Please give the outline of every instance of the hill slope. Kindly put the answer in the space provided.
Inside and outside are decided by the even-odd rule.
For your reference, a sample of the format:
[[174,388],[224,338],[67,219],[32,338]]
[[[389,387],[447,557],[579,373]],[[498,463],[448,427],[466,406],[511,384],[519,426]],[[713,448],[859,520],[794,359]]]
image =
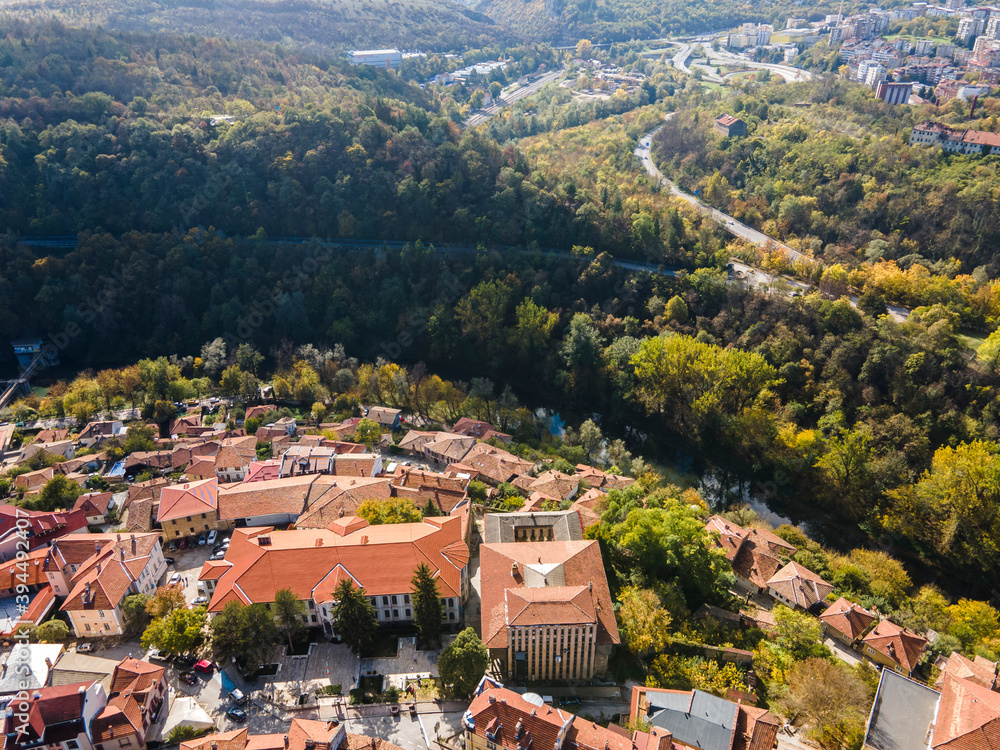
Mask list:
[[447,49],[482,46],[514,36],[506,29],[500,28],[484,15],[450,0],[290,0],[283,2],[260,0],[96,0],[84,4],[71,0],[0,0],[0,10],[21,19],[32,20],[55,18],[73,25],[96,26],[126,31],[194,33],[198,35],[275,42],[291,42],[314,48],[337,46],[356,48],[393,46],[408,49]]

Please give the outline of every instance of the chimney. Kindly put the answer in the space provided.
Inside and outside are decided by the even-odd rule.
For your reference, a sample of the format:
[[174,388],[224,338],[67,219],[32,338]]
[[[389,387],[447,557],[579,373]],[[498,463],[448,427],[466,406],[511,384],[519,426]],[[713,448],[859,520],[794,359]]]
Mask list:
[[362,545],[364,545],[368,544],[369,538],[367,535],[363,535],[360,540]]
[[659,740],[655,750],[671,750],[673,743],[672,733],[663,729],[655,729],[650,733]]
[[119,542],[121,541],[121,535],[122,534],[118,533],[116,535],[116,541]]
[[50,658],[46,657],[44,660],[47,669],[51,670],[53,665]]
[[122,562],[124,562],[126,558],[125,548],[120,548],[119,550],[120,554],[120,558]]
[[511,573],[512,577],[517,577],[519,573],[519,568],[518,563],[514,560],[511,567]]
[[287,734],[286,733],[283,737],[284,747],[287,748],[289,744],[289,739]]
[[135,534],[132,534],[130,537],[132,553],[134,556],[137,552],[137,542]]

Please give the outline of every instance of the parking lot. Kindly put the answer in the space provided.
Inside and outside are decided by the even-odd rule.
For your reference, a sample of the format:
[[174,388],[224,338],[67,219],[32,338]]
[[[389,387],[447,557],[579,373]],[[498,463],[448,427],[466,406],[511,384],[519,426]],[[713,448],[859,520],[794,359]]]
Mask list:
[[[198,578],[204,563],[213,554],[213,546],[205,545],[170,551],[168,547],[164,552],[165,556],[175,559],[174,564],[168,564],[167,577],[164,584],[169,582],[174,573],[178,573],[180,577],[180,583],[184,589],[186,601],[191,602],[203,593],[199,591]],[[219,535],[217,542],[230,536],[232,532],[226,532]]]

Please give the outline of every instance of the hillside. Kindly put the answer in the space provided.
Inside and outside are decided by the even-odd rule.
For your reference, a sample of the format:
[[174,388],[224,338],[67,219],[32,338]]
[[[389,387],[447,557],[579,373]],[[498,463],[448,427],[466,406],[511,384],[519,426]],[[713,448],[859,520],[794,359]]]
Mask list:
[[499,27],[483,14],[449,0],[295,0],[289,2],[269,2],[265,0],[153,0],[147,3],[136,0],[97,0],[83,4],[67,0],[22,0],[11,2],[0,0],[0,9],[20,19],[35,20],[54,18],[71,25],[95,26],[126,31],[194,33],[200,35],[254,40],[272,43],[291,42],[312,49],[335,47],[356,48],[392,46],[408,49],[452,49],[483,46],[504,39],[512,39],[515,35]]
[[[639,39],[657,39],[670,35],[707,32],[727,29],[745,22],[782,22],[789,17],[807,17],[811,20],[821,20],[826,14],[838,12],[839,3],[826,0],[807,7],[785,0],[773,2],[716,0],[666,0],[656,3],[639,0],[480,0],[474,7],[500,24],[516,29],[527,36],[571,44],[582,38],[601,43]],[[844,13],[848,12],[854,3],[844,3]]]

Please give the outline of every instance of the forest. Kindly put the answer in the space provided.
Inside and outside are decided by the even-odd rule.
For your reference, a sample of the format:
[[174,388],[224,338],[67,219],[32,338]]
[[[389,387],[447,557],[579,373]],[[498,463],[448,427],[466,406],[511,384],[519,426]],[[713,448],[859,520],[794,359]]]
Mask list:
[[[908,145],[911,126],[925,119],[995,132],[1000,104],[994,97],[981,101],[974,120],[968,122],[968,105],[956,99],[942,106],[896,108],[874,99],[868,89],[831,76],[819,84],[784,84],[754,85],[728,99],[681,108],[657,135],[654,155],[664,172],[688,190],[701,189],[712,204],[770,235],[781,238],[825,263],[890,260],[905,268],[921,263],[946,276],[979,268],[991,279],[1000,273],[993,249],[1000,239],[994,217],[1000,204],[1000,162],[996,158],[955,155]],[[748,122],[747,138],[722,138],[709,125],[724,108]]]
[[[971,324],[988,333],[1000,315],[1000,291],[985,269],[965,277],[918,243],[926,262],[903,262],[892,235],[861,237],[883,255],[865,260],[845,241],[815,273],[821,294],[769,295],[729,279],[727,261],[748,249],[727,240],[718,227],[651,186],[631,155],[635,140],[676,110],[678,123],[693,123],[702,95],[696,82],[676,80],[655,63],[634,61],[650,74],[649,86],[618,115],[579,107],[582,124],[569,127],[555,91],[514,109],[486,128],[462,130],[453,90],[422,89],[389,72],[354,68],[271,45],[74,29],[9,21],[0,49],[0,166],[7,189],[0,199],[0,328],[12,336],[39,335],[57,347],[66,368],[104,370],[146,358],[189,357],[208,341],[255,345],[279,371],[292,367],[283,353],[312,341],[370,364],[381,358],[467,380],[486,377],[511,386],[524,402],[600,419],[602,429],[649,458],[670,461],[677,451],[747,482],[798,517],[816,519],[826,544],[885,544],[925,580],[957,579],[973,593],[987,588],[997,564],[991,548],[1000,530],[1000,496],[961,483],[966,466],[1000,476],[1000,404],[995,393],[1000,336],[983,340],[978,357],[965,336]],[[889,131],[892,117],[852,89],[822,82],[812,92],[774,85],[739,95],[755,133],[784,111],[774,98],[830,95],[877,114],[876,126]],[[18,241],[20,235],[76,234],[75,247],[52,250]],[[283,242],[284,235],[364,239],[355,248],[312,242]],[[673,275],[627,270],[616,263],[622,257],[676,268]],[[886,300],[901,298],[916,309],[903,324],[886,315]],[[843,111],[849,105],[817,102],[812,117]],[[856,307],[840,297],[852,288],[862,293]],[[521,58],[552,53],[519,47]],[[324,387],[337,396],[333,372]],[[803,148],[799,135],[782,148]],[[379,239],[413,241],[383,246]]]

